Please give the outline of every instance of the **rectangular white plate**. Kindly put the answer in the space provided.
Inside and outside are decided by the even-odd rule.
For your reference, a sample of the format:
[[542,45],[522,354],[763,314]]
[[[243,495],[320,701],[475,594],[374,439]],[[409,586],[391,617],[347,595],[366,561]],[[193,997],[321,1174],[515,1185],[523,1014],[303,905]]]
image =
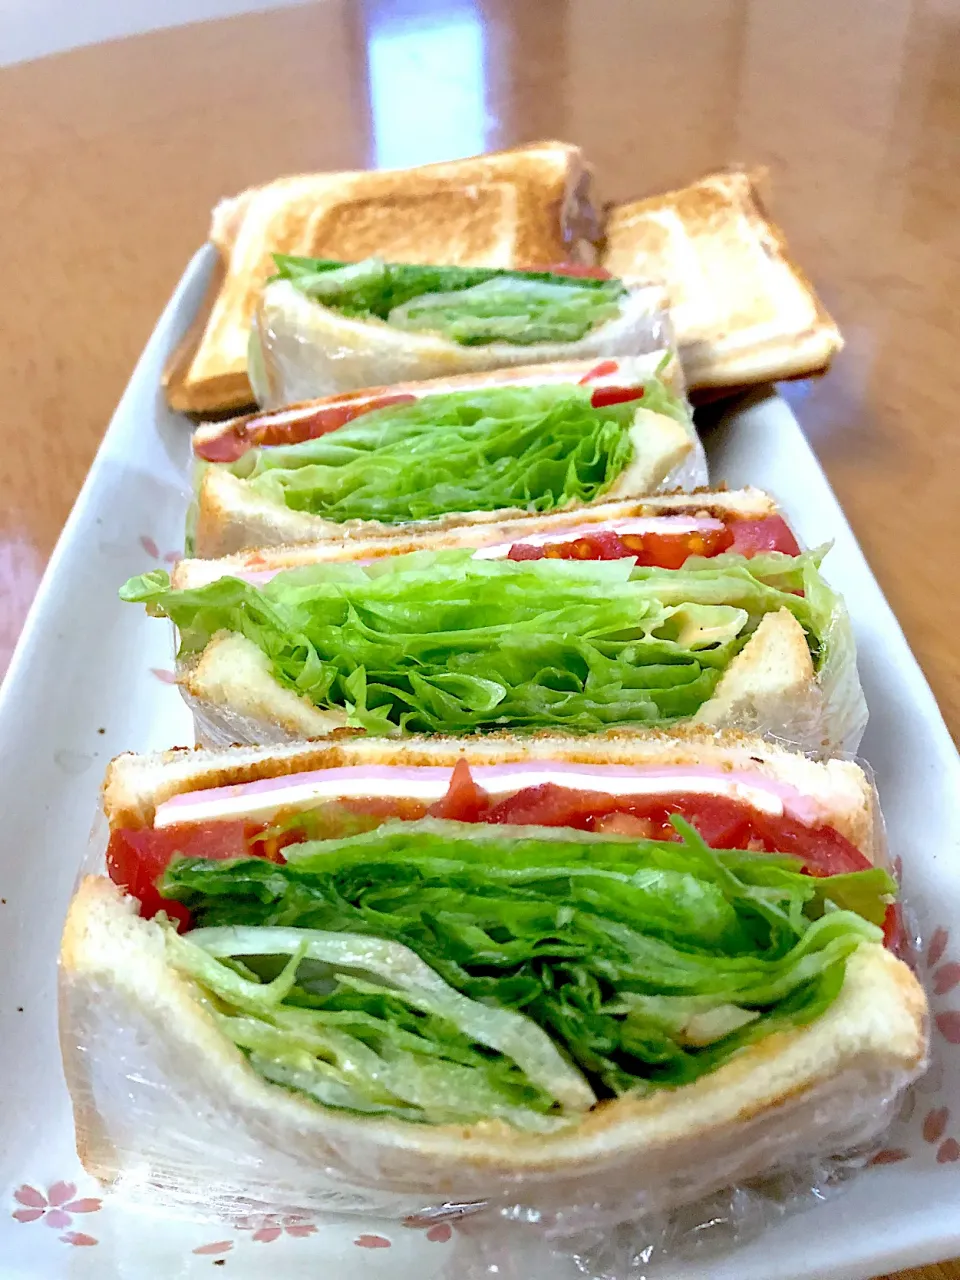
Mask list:
[[[244,1230],[162,1219],[149,1208],[107,1201],[78,1165],[56,1038],[56,959],[61,925],[93,817],[104,764],[123,749],[145,751],[191,741],[190,720],[169,678],[173,660],[170,632],[116,597],[125,578],[170,559],[181,545],[189,466],[189,424],[166,408],[158,384],[163,363],[199,304],[214,258],[207,248],[194,257],[133,375],[48,568],[0,697],[0,816],[0,1273],[9,1278],[169,1280],[220,1273],[247,1279],[281,1273],[287,1280],[328,1275],[403,1280],[470,1275],[466,1239],[446,1227],[404,1229],[385,1222],[252,1222]],[[713,479],[762,486],[780,497],[793,527],[809,546],[833,538],[826,572],[848,601],[858,635],[862,678],[872,716],[862,751],[875,770],[893,853],[902,859],[905,892],[918,914],[926,943],[922,972],[935,993],[934,1068],[916,1092],[913,1109],[889,1138],[885,1164],[870,1169],[834,1201],[783,1221],[747,1246],[712,1263],[709,1274],[724,1280],[859,1277],[960,1253],[960,764],[933,697],[788,406],[773,394],[759,394],[733,408],[706,441]],[[525,1248],[500,1270],[526,1280],[562,1280],[555,1264],[530,1258]],[[704,1262],[670,1269],[671,1277],[704,1275]]]

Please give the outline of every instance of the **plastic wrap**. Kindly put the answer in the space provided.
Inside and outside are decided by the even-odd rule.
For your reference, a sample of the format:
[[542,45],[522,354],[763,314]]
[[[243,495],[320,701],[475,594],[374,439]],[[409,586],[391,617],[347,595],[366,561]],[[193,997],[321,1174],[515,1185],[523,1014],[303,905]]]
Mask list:
[[622,303],[620,315],[597,326],[578,341],[516,345],[500,341],[478,346],[461,345],[436,333],[415,332],[393,327],[382,320],[350,318],[305,296],[287,279],[266,285],[254,319],[248,351],[248,372],[258,403],[266,409],[366,387],[558,361],[648,354],[674,344],[665,288],[657,284],[632,285]]
[[[748,1243],[785,1216],[810,1210],[843,1193],[852,1178],[869,1165],[875,1141],[841,1154],[787,1163],[763,1176],[728,1187],[668,1213],[643,1213],[632,1221],[563,1236],[549,1235],[505,1214],[492,1223],[485,1215],[466,1210],[438,1219],[453,1224],[458,1246],[445,1276],[467,1275],[473,1280],[530,1280],[534,1276],[555,1280],[651,1280],[670,1275],[672,1266],[686,1264],[708,1265],[730,1249]],[[431,1221],[430,1215],[423,1215],[424,1226]]]
[[[484,1141],[483,1127],[454,1131],[449,1140],[433,1144],[429,1126],[401,1125],[418,1133],[398,1137],[395,1128],[336,1113],[327,1125],[304,1129],[273,1086],[267,1108],[190,1020],[206,1017],[196,998],[157,982],[150,955],[127,956],[120,939],[121,957],[109,958],[110,943],[99,941],[95,964],[106,955],[104,978],[81,975],[74,956],[61,963],[61,1042],[77,1119],[81,1153],[89,1170],[127,1197],[148,1197],[154,1207],[170,1206],[186,1216],[237,1223],[256,1213],[278,1213],[313,1220],[329,1214],[371,1215],[425,1227],[445,1221],[457,1224],[456,1274],[510,1277],[585,1275],[598,1280],[640,1280],[665,1259],[699,1257],[748,1238],[779,1217],[825,1199],[867,1163],[925,1061],[908,1066],[893,1055],[848,1052],[836,1069],[783,1090],[773,1104],[760,1080],[756,1114],[746,1099],[726,1117],[679,1113],[652,1145],[607,1144],[572,1162],[559,1151],[555,1163],[526,1172],[510,1152],[470,1159],[470,1146]],[[827,1019],[856,1016],[843,1005],[846,990],[806,1032],[804,1054],[816,1056],[833,1034]],[[889,867],[877,797],[871,783],[874,862]],[[103,874],[106,823],[98,823],[83,871]],[[142,977],[135,996],[117,980],[116,969],[125,962]],[[719,1073],[737,1070],[734,1058]]]

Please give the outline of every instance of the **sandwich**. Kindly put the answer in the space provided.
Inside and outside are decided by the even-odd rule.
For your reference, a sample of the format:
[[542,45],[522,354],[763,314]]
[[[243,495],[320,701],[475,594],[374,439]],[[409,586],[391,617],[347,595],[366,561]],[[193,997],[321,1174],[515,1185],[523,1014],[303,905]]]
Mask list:
[[545,272],[386,263],[376,257],[357,264],[275,255],[278,273],[264,288],[251,333],[247,370],[259,404],[269,407],[385,383],[561,360],[639,354],[663,348],[669,342],[662,286],[626,286],[599,268],[567,267]]
[[683,392],[677,361],[662,351],[647,356],[524,367],[349,393],[201,427],[195,434],[194,451],[198,460],[197,497],[189,538],[191,550],[205,558],[250,548],[374,534],[414,523],[419,527],[451,519],[497,520],[511,514],[579,509],[601,499],[616,500],[705,483],[707,469]]
[[874,795],[859,767],[845,761],[814,762],[753,737],[699,732],[673,735],[406,740],[351,739],[283,748],[120,756],[109,768],[102,799],[110,830],[105,874],[83,879],[68,911],[60,957],[60,1033],[81,1158],[89,1173],[109,1184],[150,1185],[153,1198],[229,1218],[256,1204],[304,1214],[334,1207],[402,1215],[445,1204],[523,1205],[543,1226],[578,1204],[609,1221],[670,1207],[789,1162],[859,1146],[878,1136],[927,1057],[924,991],[900,958],[896,883],[881,863]]
[[784,234],[767,216],[757,190],[758,175],[743,172],[713,173],[690,186],[612,208],[606,221],[603,266],[623,281],[656,279],[666,282],[671,317],[689,387],[703,394],[824,371],[842,345],[841,334],[804,275],[789,256]]
[[587,199],[589,172],[578,148],[557,142],[543,142],[512,150],[405,170],[309,174],[280,179],[221,202],[213,212],[210,237],[220,254],[221,269],[213,283],[211,300],[165,371],[167,400],[174,409],[201,414],[236,410],[254,402],[246,366],[250,327],[262,288],[275,269],[272,255],[317,256],[351,262],[377,255],[391,261],[489,267],[543,267],[584,257],[586,244],[597,236],[596,224]]
[[368,557],[369,544],[347,545],[357,558],[290,559],[291,550],[217,562],[186,561],[172,578],[162,569],[129,580],[120,596],[172,621],[179,632],[179,682],[206,741],[279,742],[355,727],[380,735],[548,730],[587,734],[615,726],[646,727],[688,722],[768,731],[817,751],[856,747],[866,719],[849,622],[844,606],[819,573],[822,550],[799,553],[782,521],[750,521],[739,550],[710,547],[711,537],[726,540],[737,523],[669,516],[650,522],[613,521],[622,532],[584,533],[545,545],[532,533],[492,548],[453,547]]

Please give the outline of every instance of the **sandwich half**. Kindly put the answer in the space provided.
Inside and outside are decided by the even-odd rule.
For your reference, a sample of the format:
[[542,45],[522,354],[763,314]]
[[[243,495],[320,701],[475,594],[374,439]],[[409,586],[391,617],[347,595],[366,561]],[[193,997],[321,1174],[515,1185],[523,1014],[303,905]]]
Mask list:
[[345,394],[202,427],[195,433],[194,450],[199,462],[191,542],[194,553],[208,558],[250,548],[374,534],[398,527],[463,517],[489,522],[513,514],[577,509],[599,500],[623,499],[706,482],[706,466],[683,392],[676,360],[662,352],[641,357],[569,362],[480,373]]
[[273,254],[322,256],[350,262],[376,255],[402,262],[499,267],[542,267],[579,258],[598,230],[587,200],[589,173],[578,147],[548,141],[502,152],[404,170],[308,174],[282,178],[222,202],[213,212],[210,237],[220,254],[222,268],[209,305],[165,371],[166,398],[174,409],[202,414],[235,410],[255,402],[247,374],[247,348],[251,324],[262,287],[274,272]]
[[266,285],[255,315],[247,369],[259,404],[270,407],[375,385],[551,361],[642,354],[670,344],[663,286],[626,286],[599,268],[559,267],[551,272],[395,264],[376,259],[354,264],[276,255],[279,275]]
[[[128,581],[120,595],[172,620],[180,633],[179,680],[205,740],[258,743],[319,736],[347,726],[382,734],[557,730],[586,734],[621,724],[635,728],[691,722],[767,731],[817,751],[856,746],[866,719],[847,614],[818,571],[822,552],[800,552],[783,519],[773,515],[743,521],[685,514],[630,518],[620,503],[615,520],[543,533],[520,528],[521,521],[491,529],[497,544],[471,548],[472,525],[449,531],[454,546],[378,555],[373,541],[341,544],[312,557],[296,548],[213,561],[186,561],[174,573],[154,571]],[[702,512],[701,498],[686,498],[687,511]],[[704,495],[703,500],[717,511],[721,495]]]
[[666,282],[672,321],[689,387],[705,393],[824,371],[842,346],[841,334],[805,276],[789,256],[784,234],[764,211],[757,188],[758,174],[730,172],[712,174],[684,188],[615,207],[609,214],[605,229],[604,267],[625,281],[658,279]]
[[345,1208],[404,1214],[451,1202],[521,1205],[550,1218],[580,1205],[602,1221],[673,1206],[769,1169],[868,1142],[887,1125],[901,1090],[923,1070],[927,1051],[925,994],[895,951],[899,934],[895,881],[874,860],[879,845],[873,792],[851,762],[816,763],[752,737],[699,732],[668,736],[390,741],[354,739],[284,748],[118,757],[106,774],[107,874],[86,877],[71,904],[61,945],[60,1034],[83,1164],[101,1181],[142,1186],[197,1213],[248,1214],[251,1201],[289,1213]]

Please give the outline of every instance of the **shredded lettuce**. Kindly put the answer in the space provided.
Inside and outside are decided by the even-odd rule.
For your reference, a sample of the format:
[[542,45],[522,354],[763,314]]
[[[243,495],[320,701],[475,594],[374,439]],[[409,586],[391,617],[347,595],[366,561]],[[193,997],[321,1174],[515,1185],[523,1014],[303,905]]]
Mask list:
[[[231,1011],[220,1018],[223,1030],[245,1049],[286,1059],[285,1044],[290,1048],[289,1065],[306,1071],[305,1050],[340,1070],[340,1083],[362,1086],[369,1100],[393,1106],[404,1103],[430,1113],[449,1109],[451,1093],[461,1117],[470,1104],[479,1106],[476,1115],[495,1115],[506,1091],[512,1111],[525,1108],[586,1110],[596,1099],[579,1072],[568,1064],[545,1033],[520,1012],[476,1003],[450,986],[404,944],[379,938],[309,929],[224,927],[195,930],[185,939],[168,929],[166,941],[169,961],[192,976]],[[283,957],[279,977],[264,983],[217,960],[253,956]],[[480,1049],[492,1051],[511,1061],[498,1092],[482,1072],[471,1075],[469,1069],[488,1059]],[[392,1022],[383,1016],[384,1007],[400,1006],[402,1016]],[[470,1089],[488,1089],[488,1098],[471,1097]],[[451,1041],[453,1053],[442,1051],[445,1037]],[[504,1076],[504,1063],[496,1058],[497,1075]]]
[[[251,449],[229,470],[248,481],[253,492],[273,502],[340,522],[359,518],[390,523],[438,517],[446,513],[514,508],[546,512],[574,503],[590,503],[607,491],[633,459],[631,429],[637,402],[593,408],[588,388],[559,385],[530,388],[500,387],[436,395],[376,410],[324,436],[298,444]],[[685,410],[656,378],[651,378],[640,403],[663,412],[665,405],[681,421]]]
[[[437,820],[390,823],[358,836],[289,846],[285,866],[254,858],[233,861],[176,859],[160,881],[161,893],[188,906],[200,927],[183,938],[168,934],[171,959],[217,998],[222,1027],[267,1077],[334,1105],[366,1110],[380,1108],[427,1122],[492,1116],[529,1127],[583,1110],[593,1099],[683,1085],[714,1069],[742,1047],[780,1029],[805,1025],[825,1012],[841,987],[847,958],[860,944],[882,939],[876,926],[896,885],[880,868],[836,877],[809,877],[792,857],[709,849],[689,825],[675,817],[680,842],[657,841],[550,828],[486,828]],[[361,1100],[353,1105],[342,1091],[349,1084]]]
[[462,345],[483,345],[498,340],[521,346],[546,342],[576,342],[596,326],[619,315],[623,290],[619,285],[587,290],[570,283],[543,283],[502,277],[464,290],[426,294],[391,310],[387,323],[409,330],[439,333]]
[[466,733],[509,727],[592,731],[616,724],[664,724],[691,717],[712,694],[726,667],[768,612],[788,607],[804,628],[812,652],[819,662],[837,601],[826,587],[813,599],[793,593],[819,580],[816,555],[701,559],[682,569],[635,568],[632,559],[602,562],[474,560],[469,549],[384,558],[372,564],[322,564],[281,573],[260,587],[227,576],[195,590],[171,591],[167,574],[158,570],[128,581],[120,596],[172,619],[179,630],[181,658],[200,653],[219,631],[240,633],[264,651],[279,682],[325,709],[346,709],[351,724],[381,733],[414,732]]
[[302,294],[346,315],[366,319],[378,319],[396,327],[439,333],[462,345],[480,345],[501,340],[516,345],[577,341],[598,324],[617,316],[626,291],[621,281],[564,276],[547,272],[523,272],[495,269],[389,264],[374,258],[353,264],[275,254],[279,278],[289,279]]

